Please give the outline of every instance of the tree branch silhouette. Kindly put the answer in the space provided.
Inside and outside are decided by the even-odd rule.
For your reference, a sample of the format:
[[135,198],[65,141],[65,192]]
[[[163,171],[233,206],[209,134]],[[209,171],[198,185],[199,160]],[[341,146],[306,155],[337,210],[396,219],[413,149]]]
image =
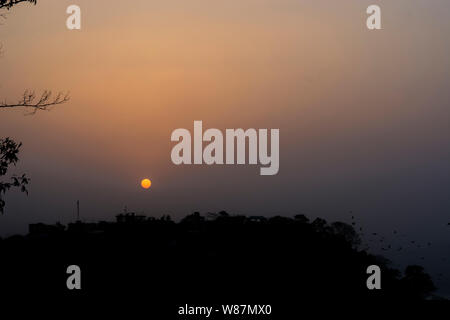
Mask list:
[[23,95],[17,103],[8,104],[7,102],[0,103],[0,108],[13,108],[18,107],[31,108],[31,110],[28,114],[35,114],[39,110],[48,110],[52,106],[62,104],[70,100],[69,93],[65,93],[60,92],[55,95],[52,94],[52,91],[48,90],[44,91],[38,99],[34,91],[26,90]]
[[35,5],[37,2],[37,0],[0,0],[0,9],[5,9],[9,10],[10,9],[14,6],[23,2],[27,2],[31,3]]
[[[40,110],[49,110],[50,107],[68,102],[70,98],[68,93],[59,92],[54,96],[50,90],[46,90],[38,97],[34,91],[26,89],[21,98],[15,103],[0,102],[0,108],[25,108],[31,111],[26,114],[34,114]],[[5,176],[9,168],[16,165],[19,160],[18,157],[19,150],[22,144],[16,142],[10,138],[4,138],[0,140],[0,177]],[[13,175],[6,181],[0,181],[0,214],[4,213],[5,202],[3,196],[10,188],[20,188],[21,192],[28,193],[27,186],[30,180],[25,174],[19,176]],[[36,5],[37,0],[0,0],[0,10],[9,10],[16,5],[23,3],[30,3]],[[5,11],[0,11],[0,20],[6,19],[6,15]],[[1,57],[3,47],[0,43],[0,55]]]
[[[18,155],[22,143],[17,143],[10,138],[0,139],[0,177],[6,175],[10,166],[13,165],[14,167],[19,160]],[[14,188],[20,188],[22,192],[28,193],[26,186],[27,186],[30,180],[25,174],[21,175],[22,176],[12,175],[9,182],[0,181],[0,214],[4,213],[5,202],[2,197],[9,189]]]
[[[28,114],[34,114],[40,110],[48,110],[52,106],[62,104],[70,100],[69,93],[58,92],[56,95],[52,95],[52,91],[46,89],[38,98],[35,91],[25,90],[21,98],[15,103],[0,102],[0,108],[9,108],[22,107],[32,109]],[[24,2],[27,2],[36,5],[37,0],[0,0],[0,9],[5,9],[10,10],[14,6]],[[0,13],[0,19],[6,19],[5,13]],[[3,47],[0,43],[0,56],[1,56]]]

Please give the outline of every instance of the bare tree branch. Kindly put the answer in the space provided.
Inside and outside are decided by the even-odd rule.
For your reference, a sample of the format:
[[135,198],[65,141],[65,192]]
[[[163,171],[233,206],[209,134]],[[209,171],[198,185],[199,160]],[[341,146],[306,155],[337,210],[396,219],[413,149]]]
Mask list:
[[[34,91],[26,90],[20,100],[16,103],[10,104],[6,102],[0,102],[0,108],[11,108],[22,107],[31,111],[26,114],[34,114],[39,110],[48,110],[52,106],[61,104],[66,102],[70,99],[69,94],[60,92],[55,95],[52,95],[52,91],[46,89],[38,98]],[[17,155],[21,146],[21,143],[17,143],[9,138],[0,139],[0,176],[4,176],[11,165],[15,166],[18,160]],[[20,176],[14,175],[10,177],[9,182],[0,181],[0,213],[3,214],[5,205],[4,195],[10,188],[20,188],[21,191],[28,194],[27,187],[30,180],[25,174]],[[36,4],[37,0],[0,0],[0,10],[4,9],[8,10],[19,3],[26,2],[33,4]],[[6,19],[6,14],[4,11],[0,11],[0,26],[1,24],[1,20]],[[0,43],[0,56],[2,53],[2,46]]]
[[[48,110],[52,106],[61,104],[66,102],[70,99],[68,93],[64,94],[60,92],[54,96],[52,96],[52,92],[48,90],[45,90],[38,100],[34,91],[26,90],[20,100],[16,103],[0,102],[0,108],[7,108],[22,107],[31,109],[31,111],[25,114],[35,114],[39,110]],[[35,4],[37,0],[0,0],[0,9],[9,9],[18,4],[24,2]],[[4,12],[0,12],[0,20],[6,19],[6,15]],[[3,47],[0,43],[0,58],[3,53]]]
[[[35,114],[39,110],[48,110],[52,106],[62,104],[70,100],[69,94],[60,92],[53,96],[52,95],[52,91],[46,89],[38,99],[34,91],[26,90],[23,95],[17,103],[0,102],[0,108],[9,108],[22,107],[27,108],[31,111],[25,114]],[[27,2],[35,5],[38,0],[0,0],[0,9],[9,9],[18,4],[23,2]],[[0,20],[6,19],[6,13],[0,11]],[[0,43],[0,57],[3,52],[3,47]]]
[[48,110],[52,106],[62,104],[70,100],[69,92],[65,93],[60,92],[55,95],[52,95],[52,91],[46,89],[38,99],[34,91],[26,90],[20,100],[16,103],[9,104],[5,102],[0,103],[0,108],[9,108],[22,107],[31,109],[32,110],[26,114],[35,114],[39,110]]
[[36,4],[37,0],[0,0],[0,9],[2,9],[4,8],[8,10],[12,7],[20,3],[24,2],[28,2],[34,4]]

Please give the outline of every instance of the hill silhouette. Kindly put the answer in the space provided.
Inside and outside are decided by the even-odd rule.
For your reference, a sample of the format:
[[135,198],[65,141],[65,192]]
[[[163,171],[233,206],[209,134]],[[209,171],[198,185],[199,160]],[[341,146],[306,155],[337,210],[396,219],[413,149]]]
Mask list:
[[[4,291],[11,292],[90,297],[113,295],[120,297],[140,297],[144,294],[148,301],[170,302],[172,306],[199,301],[203,303],[278,303],[351,299],[361,301],[396,301],[400,299],[417,301],[429,298],[434,289],[433,282],[420,266],[408,266],[403,274],[398,270],[390,268],[387,260],[359,249],[360,238],[352,226],[342,222],[328,223],[320,217],[310,222],[303,214],[290,218],[278,216],[270,218],[260,217],[232,216],[225,212],[203,216],[196,212],[176,223],[168,216],[156,219],[130,213],[117,215],[117,222],[84,223],[79,221],[68,226],[37,224],[31,225],[27,236],[13,236],[0,241],[0,252],[2,259],[0,266],[0,280]],[[80,266],[82,273],[82,290],[68,290],[66,286],[66,267],[74,264]],[[374,263],[382,269],[381,290],[368,290],[366,286],[366,268]]]

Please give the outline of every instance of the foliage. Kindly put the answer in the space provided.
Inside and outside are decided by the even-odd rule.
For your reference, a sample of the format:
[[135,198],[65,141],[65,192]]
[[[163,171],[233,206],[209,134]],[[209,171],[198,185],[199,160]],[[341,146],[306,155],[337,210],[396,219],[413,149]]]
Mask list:
[[[16,165],[19,160],[18,155],[20,148],[22,144],[16,142],[10,138],[0,139],[0,177],[6,175],[11,165]],[[25,174],[21,175],[22,176],[13,175],[10,177],[9,182],[0,181],[0,213],[3,214],[4,212],[5,202],[3,199],[4,194],[11,188],[20,188],[21,191],[29,194],[26,187],[29,182],[29,178],[27,178]]]

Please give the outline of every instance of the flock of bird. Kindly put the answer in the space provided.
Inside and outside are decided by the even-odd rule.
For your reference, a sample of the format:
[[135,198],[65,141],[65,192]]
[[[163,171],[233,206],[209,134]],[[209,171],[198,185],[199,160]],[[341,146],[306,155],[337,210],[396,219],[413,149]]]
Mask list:
[[[407,239],[407,235],[402,233],[395,229],[388,235],[382,235],[376,232],[372,232],[367,235],[363,232],[363,227],[357,224],[354,216],[351,211],[351,224],[356,231],[359,231],[359,235],[364,242],[365,250],[377,249],[383,251],[394,253],[397,253],[403,251],[415,249],[415,250],[432,248],[433,244],[431,241],[421,242],[415,240]],[[448,261],[448,256],[441,256],[439,260],[443,263]],[[445,277],[441,272],[437,274],[438,279],[441,279]],[[422,253],[419,258],[422,261],[427,259]],[[449,222],[446,226],[450,226]]]

